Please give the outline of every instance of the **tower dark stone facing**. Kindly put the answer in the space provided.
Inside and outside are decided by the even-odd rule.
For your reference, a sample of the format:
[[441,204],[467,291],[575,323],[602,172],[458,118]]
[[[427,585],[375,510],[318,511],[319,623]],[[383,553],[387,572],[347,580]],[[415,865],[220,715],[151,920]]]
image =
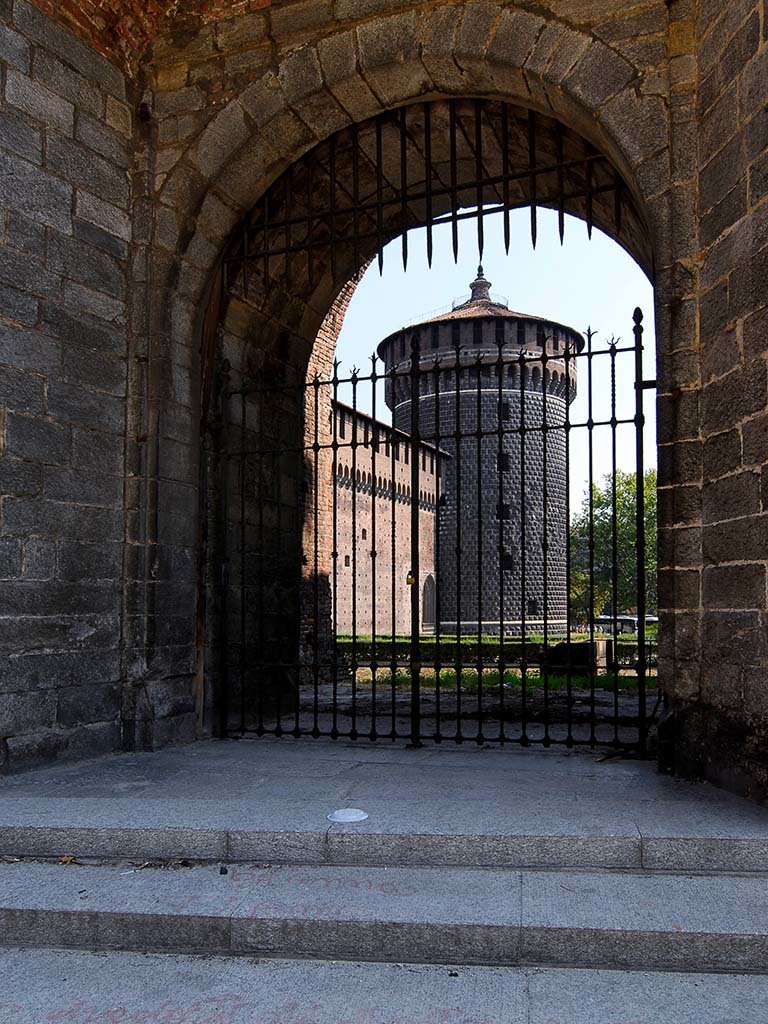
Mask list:
[[567,623],[567,438],[568,408],[577,390],[577,355],[584,347],[584,337],[572,328],[549,319],[511,311],[505,301],[492,295],[481,265],[468,298],[455,302],[449,312],[395,331],[377,346],[386,374],[385,394],[395,427],[452,455],[444,467],[436,526],[435,557],[438,627],[442,634],[490,634],[564,630]]

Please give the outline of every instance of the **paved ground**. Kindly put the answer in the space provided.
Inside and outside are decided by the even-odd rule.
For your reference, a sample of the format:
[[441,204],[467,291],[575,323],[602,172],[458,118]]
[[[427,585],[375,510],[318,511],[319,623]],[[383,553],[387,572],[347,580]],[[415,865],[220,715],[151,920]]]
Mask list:
[[5,1024],[324,1024],[765,1024],[768,1001],[768,979],[743,975],[625,973],[621,971],[528,970],[387,964],[272,961],[162,955],[0,950],[0,1019]]
[[[654,837],[768,840],[768,810],[704,784],[693,784],[657,774],[652,763],[609,758],[585,753],[466,747],[426,747],[412,751],[398,745],[283,739],[202,742],[152,753],[114,755],[0,778],[0,836],[14,827],[218,829],[299,833],[372,835],[539,836],[646,838],[650,850]],[[369,820],[359,827],[329,826],[325,815],[343,806],[358,806],[369,812]]]

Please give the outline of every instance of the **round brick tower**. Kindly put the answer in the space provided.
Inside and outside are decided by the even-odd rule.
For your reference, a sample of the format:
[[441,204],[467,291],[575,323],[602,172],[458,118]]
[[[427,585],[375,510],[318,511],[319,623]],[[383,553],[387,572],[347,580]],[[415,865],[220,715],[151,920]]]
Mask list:
[[[506,303],[492,296],[481,265],[469,297],[444,314],[404,328],[385,338],[377,348],[386,370],[386,398],[396,428],[419,436],[452,456],[442,462],[441,498],[437,516],[436,559],[439,629],[444,634],[505,633],[564,630],[567,613],[566,539],[567,535],[566,408],[576,395],[576,354],[582,350],[585,339],[572,328],[546,319],[511,311]],[[412,408],[412,390],[418,391],[418,408]]]

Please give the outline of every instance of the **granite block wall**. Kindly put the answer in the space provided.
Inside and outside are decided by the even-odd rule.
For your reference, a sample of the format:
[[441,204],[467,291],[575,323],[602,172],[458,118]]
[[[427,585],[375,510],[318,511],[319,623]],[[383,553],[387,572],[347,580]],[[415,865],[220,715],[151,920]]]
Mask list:
[[24,0],[0,5],[0,191],[0,691],[0,763],[3,767],[120,747],[122,581],[124,549],[124,453],[129,245],[131,240],[131,189],[132,115],[123,72]]

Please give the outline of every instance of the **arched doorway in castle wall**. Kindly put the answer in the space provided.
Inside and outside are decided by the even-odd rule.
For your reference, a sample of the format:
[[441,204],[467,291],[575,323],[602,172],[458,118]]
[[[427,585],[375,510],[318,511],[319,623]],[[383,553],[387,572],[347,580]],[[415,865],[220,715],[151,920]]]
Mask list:
[[[336,341],[363,272],[379,273],[395,248],[403,267],[436,262],[436,247],[459,261],[470,228],[472,257],[482,256],[492,233],[512,252],[522,214],[534,246],[545,223],[561,236],[574,218],[610,237],[653,275],[651,230],[636,187],[595,144],[557,118],[502,101],[454,98],[401,106],[332,134],[278,177],[236,232],[223,259],[215,299],[218,310],[204,376],[216,425],[204,461],[209,508],[209,577],[218,582],[208,603],[208,650],[216,651],[209,679],[220,732],[379,739],[604,745],[643,751],[656,709],[654,583],[647,552],[656,482],[646,476],[644,421],[650,388],[642,312],[628,305],[622,335],[602,335],[514,306],[493,293],[482,266],[474,270],[469,295],[392,332],[372,331],[369,364],[344,366],[337,358]],[[582,476],[581,500],[571,484]]]

